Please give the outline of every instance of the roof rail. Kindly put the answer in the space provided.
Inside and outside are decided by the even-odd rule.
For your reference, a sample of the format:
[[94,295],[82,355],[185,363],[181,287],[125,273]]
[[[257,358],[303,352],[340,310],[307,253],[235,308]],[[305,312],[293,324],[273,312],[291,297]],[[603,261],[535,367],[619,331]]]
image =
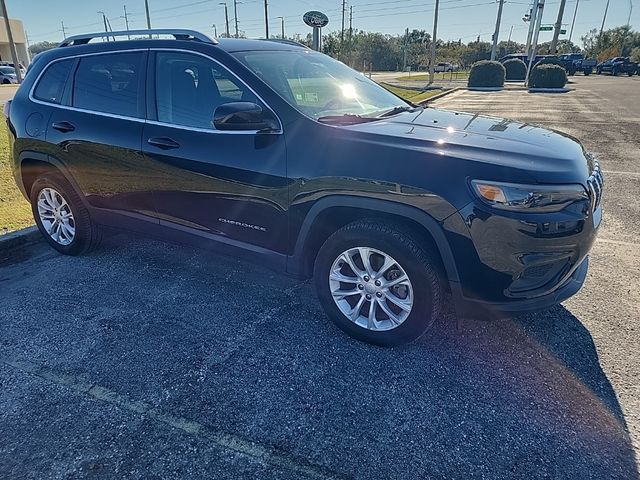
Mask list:
[[197,31],[185,29],[146,29],[142,30],[133,30],[101,32],[77,35],[65,38],[57,47],[64,47],[74,45],[81,45],[89,43],[91,39],[98,38],[121,37],[126,36],[130,39],[130,36],[147,36],[164,34],[167,35],[173,35],[176,40],[189,40],[200,41],[205,43],[218,44],[217,40]]
[[303,48],[310,48],[305,45],[299,42],[292,40],[286,39],[268,38],[270,39],[263,38],[259,40],[274,42],[279,43],[280,43]]

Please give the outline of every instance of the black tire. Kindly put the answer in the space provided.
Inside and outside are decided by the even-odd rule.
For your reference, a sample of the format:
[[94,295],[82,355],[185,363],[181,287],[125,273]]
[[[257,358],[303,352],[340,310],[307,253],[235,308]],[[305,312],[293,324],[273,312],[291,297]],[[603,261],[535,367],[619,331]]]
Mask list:
[[633,71],[628,71],[630,72],[627,72],[629,77],[631,77],[635,74],[634,73]]
[[589,76],[592,72],[591,70],[584,70],[584,76]]
[[597,75],[601,75],[602,74],[602,70],[598,68],[596,71]]
[[[400,225],[380,223],[373,220],[361,220],[345,226],[330,236],[322,246],[315,260],[314,279],[318,297],[328,317],[341,329],[358,340],[383,346],[389,346],[407,343],[417,339],[431,327],[442,311],[443,293],[437,258],[415,236]],[[374,248],[391,256],[407,274],[413,288],[413,307],[405,320],[396,327],[389,330],[370,330],[353,322],[342,313],[333,299],[329,285],[329,275],[332,265],[341,253],[358,246]]]
[[612,75],[614,76],[618,76],[618,70],[614,68],[613,70],[612,68]]
[[[34,182],[31,189],[30,196],[32,211],[36,224],[44,238],[55,250],[66,255],[80,255],[98,246],[102,238],[102,231],[91,219],[89,213],[76,192],[66,179],[60,174],[48,173],[38,177]],[[73,240],[67,245],[63,245],[55,241],[46,230],[41,221],[37,205],[39,193],[45,188],[52,188],[62,196],[69,206],[73,215],[75,227],[75,234]]]

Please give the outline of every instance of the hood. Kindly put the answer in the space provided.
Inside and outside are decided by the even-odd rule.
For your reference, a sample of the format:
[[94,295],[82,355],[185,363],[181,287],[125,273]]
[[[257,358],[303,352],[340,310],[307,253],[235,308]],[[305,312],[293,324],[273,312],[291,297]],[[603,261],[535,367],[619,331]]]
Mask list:
[[535,183],[585,182],[593,168],[592,160],[578,141],[569,135],[521,122],[496,117],[430,108],[426,108],[418,112],[406,112],[381,121],[359,124],[348,128],[374,134],[386,143],[392,143],[410,149],[423,149],[432,153],[456,159],[466,160],[520,170]]

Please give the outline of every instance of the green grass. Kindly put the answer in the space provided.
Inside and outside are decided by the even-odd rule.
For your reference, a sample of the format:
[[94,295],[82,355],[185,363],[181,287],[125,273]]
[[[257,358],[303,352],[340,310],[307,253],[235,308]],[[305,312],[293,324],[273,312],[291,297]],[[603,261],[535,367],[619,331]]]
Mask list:
[[0,128],[0,235],[34,224],[29,203],[24,198],[18,189],[13,178],[9,161],[9,144],[8,133],[6,128]]
[[436,90],[422,91],[397,87],[387,84],[381,84],[384,88],[393,93],[399,96],[404,99],[413,103],[417,103],[427,99],[441,92],[441,90]]
[[[451,73],[449,72],[444,73],[442,72],[434,74],[434,80],[451,80],[449,79],[459,80],[468,79],[469,73],[468,71],[460,71]],[[405,82],[410,81],[429,81],[429,77],[428,73],[424,74],[418,74],[404,75],[396,78],[397,81]]]

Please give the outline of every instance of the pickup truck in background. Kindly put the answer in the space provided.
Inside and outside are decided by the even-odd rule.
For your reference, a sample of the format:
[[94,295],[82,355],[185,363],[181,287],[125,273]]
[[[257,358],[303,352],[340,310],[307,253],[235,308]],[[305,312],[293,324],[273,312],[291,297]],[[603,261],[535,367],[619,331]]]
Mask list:
[[570,54],[565,54],[559,55],[558,59],[563,65],[568,75],[572,76],[578,72],[582,72],[586,76],[590,75],[596,67],[598,61],[594,59],[585,59],[583,53],[572,53]]
[[638,73],[638,63],[631,61],[629,57],[614,57],[598,64],[596,68],[597,74],[608,73],[614,76],[625,73],[630,76],[634,75],[634,73]]

